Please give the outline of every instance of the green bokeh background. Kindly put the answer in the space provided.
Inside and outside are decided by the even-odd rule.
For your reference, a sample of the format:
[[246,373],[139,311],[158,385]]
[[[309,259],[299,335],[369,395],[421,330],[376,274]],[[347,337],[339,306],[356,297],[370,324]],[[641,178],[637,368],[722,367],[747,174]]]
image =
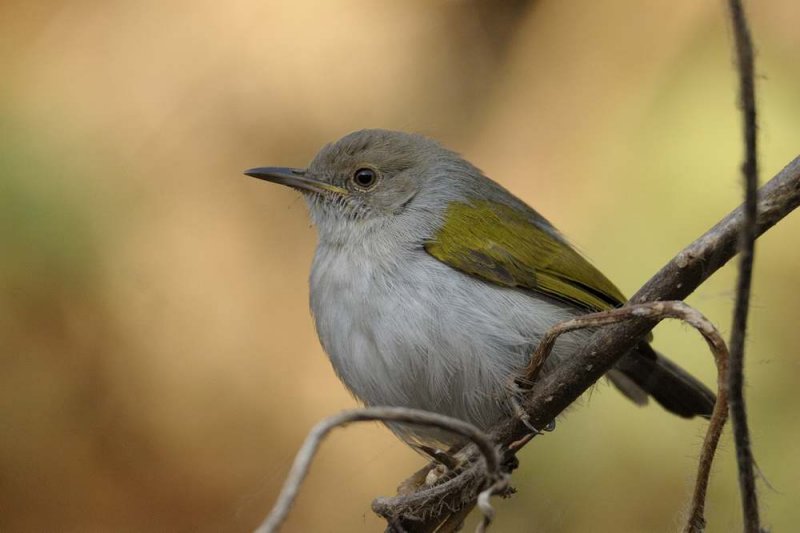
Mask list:
[[[0,531],[248,531],[267,511],[306,431],[320,418],[355,404],[336,379],[316,339],[307,306],[307,273],[316,237],[298,195],[241,176],[242,169],[265,164],[303,166],[323,143],[365,126],[426,132],[454,148],[550,218],[623,290],[630,294],[677,251],[740,203],[741,136],[730,40],[723,2],[464,1],[196,2],[67,2],[2,2],[0,9]],[[498,504],[497,531],[600,532],[672,531],[681,528],[705,423],[675,419],[654,406],[638,410],[602,383],[561,421],[557,431],[529,445],[514,478],[519,494]],[[764,519],[776,531],[792,531],[800,519],[799,386],[800,215],[795,213],[759,240],[747,359],[747,389]],[[423,462],[378,424],[336,432],[323,448],[285,531],[376,531],[383,527],[368,506]],[[748,4],[758,55],[761,167],[765,180],[798,154],[800,132],[800,4],[791,0],[770,0]],[[737,530],[740,519],[733,446],[726,433],[715,465],[708,502],[709,531]],[[713,365],[701,338],[680,324],[663,324],[656,332],[656,346],[712,384]],[[729,335],[735,270],[728,265],[688,299]]]

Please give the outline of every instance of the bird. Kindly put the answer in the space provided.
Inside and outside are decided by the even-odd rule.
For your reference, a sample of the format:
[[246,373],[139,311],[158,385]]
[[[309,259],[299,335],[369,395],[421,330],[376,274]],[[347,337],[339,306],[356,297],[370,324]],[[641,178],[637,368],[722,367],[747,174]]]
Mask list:
[[[484,431],[513,414],[520,392],[513,381],[527,364],[539,340],[554,324],[583,314],[620,307],[627,301],[622,292],[569,243],[547,219],[463,158],[431,138],[419,134],[379,129],[362,129],[322,147],[306,168],[260,167],[245,171],[246,175],[290,187],[302,193],[318,237],[310,275],[310,305],[319,340],[340,380],[366,406],[394,406],[421,409],[465,420]],[[605,376],[626,396],[641,406],[651,397],[666,410],[684,418],[710,417],[716,397],[703,383],[655,350],[647,339],[625,354]],[[388,422],[390,429],[416,450],[446,450],[462,443],[462,438],[438,428]],[[574,354],[593,332],[584,330],[562,335],[542,370],[543,374]]]

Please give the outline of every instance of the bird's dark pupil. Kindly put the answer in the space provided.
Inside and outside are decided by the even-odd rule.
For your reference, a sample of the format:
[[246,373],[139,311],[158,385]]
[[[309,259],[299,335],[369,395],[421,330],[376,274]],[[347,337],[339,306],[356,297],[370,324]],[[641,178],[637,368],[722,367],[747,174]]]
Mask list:
[[364,186],[368,186],[372,185],[375,179],[375,175],[373,171],[369,169],[361,169],[356,172],[355,176],[355,180],[358,185]]

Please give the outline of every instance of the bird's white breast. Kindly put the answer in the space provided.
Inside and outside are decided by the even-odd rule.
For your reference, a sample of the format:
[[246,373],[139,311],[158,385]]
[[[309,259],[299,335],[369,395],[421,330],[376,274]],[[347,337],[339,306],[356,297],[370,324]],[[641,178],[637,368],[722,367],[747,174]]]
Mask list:
[[[526,364],[530,348],[549,325],[572,314],[567,308],[516,290],[489,284],[459,272],[433,258],[421,248],[384,249],[369,240],[336,245],[320,244],[315,256],[311,277],[311,305],[320,339],[338,375],[353,393],[366,404],[415,407],[464,419],[486,429],[508,410],[505,402],[512,373]],[[411,437],[421,441],[442,440],[415,430]],[[575,338],[559,345],[558,353],[574,348]]]

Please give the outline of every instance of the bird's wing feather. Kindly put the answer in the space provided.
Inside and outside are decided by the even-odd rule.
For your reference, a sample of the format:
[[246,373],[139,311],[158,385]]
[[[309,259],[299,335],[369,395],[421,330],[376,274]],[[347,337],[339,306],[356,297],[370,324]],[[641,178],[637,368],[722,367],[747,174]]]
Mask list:
[[626,300],[623,294],[601,273],[550,228],[545,221],[531,212],[491,201],[481,200],[469,203],[455,202],[448,207],[443,225],[425,245],[426,251],[435,258],[460,271],[502,286],[515,287],[534,291],[588,310],[604,310],[620,305]]

